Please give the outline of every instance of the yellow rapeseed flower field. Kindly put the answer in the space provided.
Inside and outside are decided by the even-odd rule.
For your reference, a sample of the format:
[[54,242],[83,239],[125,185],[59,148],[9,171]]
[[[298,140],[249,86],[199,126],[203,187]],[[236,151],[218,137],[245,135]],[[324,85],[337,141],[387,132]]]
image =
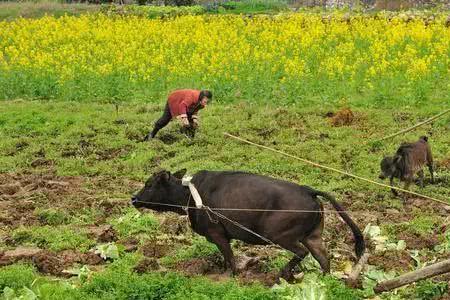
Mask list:
[[[0,91],[4,98],[21,96],[82,97],[125,97],[132,94],[136,96],[136,88],[144,95],[164,93],[171,88],[190,86],[214,88],[221,96],[231,98],[238,94],[249,98],[302,95],[315,91],[325,93],[330,90],[369,92],[386,87],[413,92],[424,82],[429,85],[448,81],[450,61],[450,29],[445,26],[444,16],[431,24],[425,24],[422,19],[404,20],[399,16],[392,19],[355,16],[348,21],[337,18],[325,19],[318,14],[297,13],[275,16],[255,16],[251,18],[239,16],[185,16],[167,20],[132,17],[108,17],[103,15],[55,18],[21,19],[11,22],[0,22],[0,74]],[[28,80],[26,88],[14,88],[21,75]],[[77,95],[70,91],[76,88],[81,89]],[[450,88],[444,83],[443,88]]]

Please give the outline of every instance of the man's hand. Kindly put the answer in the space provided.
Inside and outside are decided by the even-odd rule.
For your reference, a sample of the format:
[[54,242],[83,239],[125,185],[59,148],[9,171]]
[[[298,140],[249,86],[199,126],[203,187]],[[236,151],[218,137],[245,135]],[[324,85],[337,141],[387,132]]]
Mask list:
[[180,121],[182,126],[184,127],[188,127],[190,126],[188,118],[186,114],[182,114],[184,115],[180,115],[177,117]]
[[199,121],[198,116],[194,115],[192,117],[192,127],[195,129],[197,129],[199,125]]

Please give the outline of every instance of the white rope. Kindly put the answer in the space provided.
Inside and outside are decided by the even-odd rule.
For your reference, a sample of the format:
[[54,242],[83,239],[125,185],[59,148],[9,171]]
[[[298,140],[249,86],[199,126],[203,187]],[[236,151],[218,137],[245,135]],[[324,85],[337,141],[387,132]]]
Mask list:
[[[314,213],[318,212],[323,213],[337,213],[341,212],[350,213],[356,213],[373,214],[373,212],[365,211],[356,211],[342,210],[338,211],[334,210],[297,210],[267,209],[263,209],[241,208],[215,208],[207,207],[213,211],[238,211],[261,212],[269,212],[292,213]],[[193,206],[186,206],[171,204],[164,203],[154,202],[134,201],[134,203],[143,203],[147,204],[160,205],[164,206],[182,208],[183,210],[190,209],[203,209],[208,206],[200,208]],[[390,212],[390,214],[394,213],[399,214],[403,214],[404,212],[397,211],[395,212]]]
[[240,137],[224,132],[224,135],[240,141],[251,145],[271,151],[300,161],[314,166],[335,172],[354,178],[374,184],[380,186],[396,190],[414,195],[423,198],[438,202],[445,205],[449,205],[450,198],[447,198],[447,201],[420,194],[415,192],[381,183],[359,176],[334,168],[319,164],[287,153],[270,147],[255,143]]
[[203,206],[202,200],[200,195],[198,191],[194,185],[191,181],[192,180],[192,176],[185,175],[182,179],[182,185],[188,187],[193,198],[197,208],[202,208]]
[[[267,243],[281,248],[283,248],[278,245],[269,239],[255,232],[241,224],[229,218],[222,214],[215,211],[213,211],[217,209],[213,209],[208,206],[203,205],[200,207],[193,207],[178,205],[169,204],[153,202],[135,201],[135,203],[143,203],[150,204],[163,205],[171,207],[178,207],[183,209],[187,212],[189,208],[203,210],[204,208],[211,222],[216,223],[211,217],[208,212],[210,212],[213,214],[230,222],[236,226],[258,237]],[[313,212],[317,212],[319,211],[315,211]]]
[[224,216],[224,215],[212,210],[210,207],[206,206],[205,207],[206,209],[210,211],[214,214],[230,222],[236,226],[258,237],[264,241],[275,246],[282,248],[269,239],[253,231],[237,222],[228,218],[229,217]]

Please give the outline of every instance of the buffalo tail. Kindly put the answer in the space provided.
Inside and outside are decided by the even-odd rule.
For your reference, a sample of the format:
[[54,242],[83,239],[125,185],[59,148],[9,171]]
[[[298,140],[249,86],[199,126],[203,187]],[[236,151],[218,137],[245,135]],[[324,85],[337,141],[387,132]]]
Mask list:
[[355,252],[358,258],[362,256],[365,250],[365,243],[363,235],[359,228],[343,209],[337,202],[333,196],[324,192],[319,191],[315,191],[316,195],[320,196],[330,201],[333,206],[338,213],[341,217],[347,224],[350,228],[354,236],[355,242]]

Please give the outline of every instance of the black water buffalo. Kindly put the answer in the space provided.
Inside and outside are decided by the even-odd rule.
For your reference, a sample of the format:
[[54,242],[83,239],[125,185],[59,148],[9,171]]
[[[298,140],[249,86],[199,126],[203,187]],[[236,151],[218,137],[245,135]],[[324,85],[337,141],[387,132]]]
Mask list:
[[[219,210],[221,214],[270,240],[295,254],[281,272],[283,278],[291,278],[293,268],[310,252],[319,263],[324,272],[329,272],[330,267],[322,237],[324,223],[323,206],[316,196],[320,196],[330,201],[339,214],[352,230],[355,241],[355,250],[358,258],[363,254],[365,247],[363,236],[358,227],[342,209],[332,196],[308,187],[268,177],[241,172],[232,172],[200,171],[194,175],[191,181],[195,186],[202,198],[203,204],[213,209],[218,208],[277,210],[301,210],[305,212],[294,212]],[[161,212],[170,211],[180,214],[187,214],[184,210],[178,206],[194,206],[189,188],[182,185],[181,178],[187,170],[183,170],[173,174],[167,171],[163,171],[156,173],[145,183],[145,187],[136,195],[132,197],[132,203],[136,208],[143,207]],[[225,267],[230,266],[233,274],[236,274],[235,260],[230,245],[230,239],[237,239],[250,244],[260,245],[267,244],[264,240],[226,220],[203,209],[196,209],[190,208],[188,214],[193,230],[218,246],[225,259]]]
[[[429,170],[432,184],[434,182],[433,167],[433,160],[430,146],[428,142],[428,138],[425,136],[421,136],[418,141],[411,143],[402,143],[393,157],[384,157],[380,163],[381,172],[379,176],[380,179],[390,178],[390,185],[393,186],[393,179],[397,178],[401,181],[405,181],[405,185],[404,189],[408,189],[410,184],[413,182],[415,173],[419,175],[419,183],[422,188],[424,185],[424,177],[423,166],[426,164]],[[393,195],[398,195],[398,193],[392,188]]]

